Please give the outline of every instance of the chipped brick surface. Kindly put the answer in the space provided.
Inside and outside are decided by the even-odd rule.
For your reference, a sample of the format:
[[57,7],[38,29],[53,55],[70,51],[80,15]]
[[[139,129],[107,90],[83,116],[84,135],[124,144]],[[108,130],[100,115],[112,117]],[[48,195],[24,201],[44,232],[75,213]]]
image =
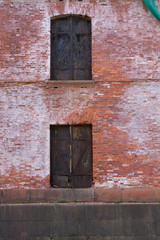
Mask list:
[[[160,46],[159,29],[159,23],[149,12],[142,1],[134,0],[130,1],[120,0],[85,0],[81,1],[75,0],[26,1],[22,0],[4,1],[0,0],[0,17],[1,21],[0,38],[0,142],[0,188],[49,188],[50,184],[50,124],[80,124],[91,123],[93,127],[93,174],[95,187],[120,188],[145,187],[158,187],[160,182],[160,152],[159,148],[160,116],[159,112],[160,100],[159,94],[160,88],[159,76],[160,72],[158,51]],[[47,82],[50,77],[50,17],[66,14],[79,14],[91,17],[92,29],[92,79],[96,83],[92,86],[88,85],[84,86],[61,85],[55,87]],[[160,1],[156,2],[160,7]]]

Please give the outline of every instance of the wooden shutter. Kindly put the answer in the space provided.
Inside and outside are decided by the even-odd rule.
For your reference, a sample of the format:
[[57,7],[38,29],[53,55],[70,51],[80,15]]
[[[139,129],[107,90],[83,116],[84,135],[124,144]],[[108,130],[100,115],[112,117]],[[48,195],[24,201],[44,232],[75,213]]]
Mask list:
[[51,22],[51,79],[56,80],[87,80],[91,79],[91,24],[90,20],[82,17],[74,16],[69,16],[69,17],[54,19]]
[[92,145],[91,126],[89,125],[84,125],[80,126],[73,126],[72,131],[72,142],[73,146],[72,147],[73,167],[73,183],[74,187],[90,187],[92,183]]
[[70,156],[70,135],[68,126],[51,126],[51,144],[50,148],[51,154],[51,185],[53,186],[68,187],[70,172],[69,166]]
[[91,125],[77,125],[79,126],[73,125],[75,126],[51,126],[51,186],[60,187],[90,187],[92,183],[92,129]]

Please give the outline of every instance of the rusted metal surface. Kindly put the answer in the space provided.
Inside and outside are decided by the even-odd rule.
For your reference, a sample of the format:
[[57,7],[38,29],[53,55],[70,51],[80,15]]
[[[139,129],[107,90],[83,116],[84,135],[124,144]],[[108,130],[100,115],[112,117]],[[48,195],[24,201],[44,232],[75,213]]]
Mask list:
[[92,183],[92,129],[91,125],[75,125],[71,126],[67,125],[61,126],[51,126],[51,186],[56,187],[90,187]]
[[89,19],[84,18],[76,16],[62,17],[64,18],[53,19],[51,22],[51,79],[56,80],[87,80],[91,79],[91,23]]

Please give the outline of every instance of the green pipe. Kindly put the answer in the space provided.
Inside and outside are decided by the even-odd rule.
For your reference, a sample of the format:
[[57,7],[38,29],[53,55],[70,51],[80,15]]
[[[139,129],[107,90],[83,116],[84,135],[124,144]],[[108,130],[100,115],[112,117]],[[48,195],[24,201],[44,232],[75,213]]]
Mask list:
[[155,3],[155,0],[143,0],[145,4],[154,17],[160,21],[160,13]]

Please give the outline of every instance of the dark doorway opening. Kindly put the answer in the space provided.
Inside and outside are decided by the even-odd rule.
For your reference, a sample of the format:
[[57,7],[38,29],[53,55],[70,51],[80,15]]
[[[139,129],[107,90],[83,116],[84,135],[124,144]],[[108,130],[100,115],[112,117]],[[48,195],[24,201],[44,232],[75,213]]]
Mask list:
[[92,125],[52,125],[50,128],[50,148],[51,170],[51,187],[78,188],[84,188],[91,187],[93,177],[92,162]]

